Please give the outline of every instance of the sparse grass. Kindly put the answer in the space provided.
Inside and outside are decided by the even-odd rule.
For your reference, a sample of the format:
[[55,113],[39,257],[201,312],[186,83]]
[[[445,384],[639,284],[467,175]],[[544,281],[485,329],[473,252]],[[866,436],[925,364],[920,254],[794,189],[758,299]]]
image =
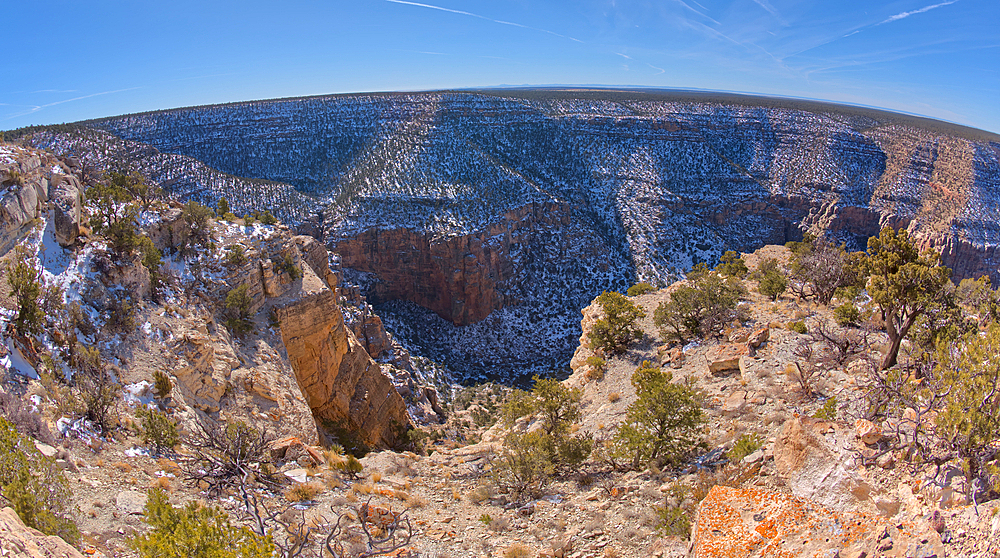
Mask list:
[[469,492],[466,497],[469,502],[478,505],[489,499],[490,495],[490,491],[486,486],[481,486]]
[[168,477],[158,477],[150,483],[149,488],[152,489],[159,489],[168,492],[172,491],[172,486]]
[[112,467],[119,471],[123,473],[129,473],[133,470],[133,466],[128,463],[119,461],[114,463]]
[[621,399],[621,395],[617,392],[613,392],[608,395],[608,401],[612,403],[616,402]]
[[491,531],[498,532],[505,532],[509,530],[511,526],[510,520],[504,516],[498,516],[500,517],[494,518],[488,523],[488,527]]
[[727,455],[731,463],[739,463],[747,456],[758,450],[763,445],[763,438],[756,434],[743,434],[735,443]]
[[377,483],[381,481],[383,477],[381,472],[375,471],[376,472],[372,472],[370,479],[373,483]]
[[520,543],[516,543],[506,548],[503,552],[503,558],[531,558],[534,556],[534,552],[526,545]]
[[351,492],[357,494],[365,494],[363,495],[371,494],[374,490],[373,484],[366,482],[360,482],[358,483],[354,483],[351,487]]
[[285,499],[291,502],[299,502],[310,501],[323,492],[323,486],[318,483],[311,482],[309,483],[295,483],[286,490],[284,494]]
[[411,509],[424,508],[427,504],[427,500],[420,496],[411,494],[407,494],[404,500],[407,508]]

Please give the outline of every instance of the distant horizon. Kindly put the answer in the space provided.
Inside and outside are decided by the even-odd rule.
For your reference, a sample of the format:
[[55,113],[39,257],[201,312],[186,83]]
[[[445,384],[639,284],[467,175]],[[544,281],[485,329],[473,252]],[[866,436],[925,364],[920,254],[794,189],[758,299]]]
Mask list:
[[1000,141],[1000,133],[958,122],[917,113],[877,106],[835,101],[821,98],[801,97],[728,90],[717,90],[693,88],[631,85],[577,84],[560,84],[524,85],[501,84],[489,86],[462,88],[433,88],[418,90],[393,90],[326,93],[257,99],[248,99],[162,108],[93,117],[80,120],[27,125],[16,128],[0,129],[0,131],[13,131],[24,128],[66,125],[111,119],[131,115],[194,109],[201,107],[230,105],[263,102],[275,102],[330,97],[394,94],[475,93],[530,91],[576,92],[591,91],[650,93],[682,93],[727,95],[739,97],[810,103],[820,105],[876,111],[904,117],[941,123],[991,135]]
[[[0,86],[0,130],[72,122],[174,108],[322,95],[552,87],[646,88],[718,92],[843,104],[926,118],[1000,134],[1000,26],[1000,3],[995,0],[846,0],[837,4],[815,0],[668,0],[654,3],[629,0],[369,0],[347,3],[321,3],[292,0],[278,5],[258,0],[180,0],[170,3],[78,3],[61,0],[13,3],[4,10],[8,27],[25,31],[24,38],[5,43],[5,80]],[[42,33],[58,22],[73,23],[65,32]]]

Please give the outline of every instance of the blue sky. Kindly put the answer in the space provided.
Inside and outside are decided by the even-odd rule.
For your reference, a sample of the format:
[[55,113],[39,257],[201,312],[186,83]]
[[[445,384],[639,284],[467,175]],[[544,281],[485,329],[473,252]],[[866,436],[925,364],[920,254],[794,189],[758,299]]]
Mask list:
[[566,84],[710,89],[830,100],[898,110],[1000,132],[1000,0],[795,1],[771,0],[546,1],[542,0],[363,0],[256,2],[54,1],[8,2],[3,9],[6,33],[0,87],[0,129],[71,121],[125,113],[222,102],[347,92],[422,90],[517,85]]

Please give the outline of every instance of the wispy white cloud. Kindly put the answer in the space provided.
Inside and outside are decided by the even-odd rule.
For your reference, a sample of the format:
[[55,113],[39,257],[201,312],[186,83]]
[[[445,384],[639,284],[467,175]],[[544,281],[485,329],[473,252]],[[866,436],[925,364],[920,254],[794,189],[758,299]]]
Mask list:
[[647,63],[646,64],[646,65],[653,69],[658,70],[658,72],[653,75],[657,75],[665,73],[665,69],[657,67],[651,64]]
[[142,87],[134,87],[130,88],[95,93],[54,102],[41,105],[32,105],[28,110],[13,114],[4,119],[6,120],[35,113],[46,108],[62,104],[81,100],[93,97],[140,89]]
[[700,16],[711,21],[717,25],[721,25],[721,23],[702,12],[697,10],[682,0],[673,0],[678,4]]
[[947,6],[955,3],[959,0],[952,0],[950,1],[936,4],[924,7],[916,10],[904,12],[894,15],[879,23],[876,25],[880,25],[900,20],[913,15],[924,13],[937,8]]
[[622,57],[626,59],[632,59],[632,57],[622,53],[618,53],[616,52],[615,54]]
[[755,3],[775,17],[780,17],[778,11],[772,6],[768,0],[753,0]]
[[544,33],[582,43],[584,42],[575,38],[544,29],[529,26],[513,22],[495,19],[488,17],[465,11],[452,9],[433,5],[403,0],[385,0],[388,2],[425,8],[477,18],[503,25],[511,26],[530,30]]

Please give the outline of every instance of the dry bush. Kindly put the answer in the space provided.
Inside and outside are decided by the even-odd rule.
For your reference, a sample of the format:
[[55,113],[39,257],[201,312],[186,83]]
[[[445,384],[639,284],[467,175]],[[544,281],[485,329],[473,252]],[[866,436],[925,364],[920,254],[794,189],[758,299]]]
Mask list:
[[491,495],[489,488],[484,486],[481,486],[467,493],[466,499],[471,503],[478,505],[489,499]]
[[372,472],[370,479],[373,483],[377,483],[381,481],[383,477],[381,472],[375,471],[376,472]]
[[158,477],[150,483],[149,488],[162,490],[166,492],[171,492],[173,488],[168,477]]
[[367,482],[360,482],[352,484],[350,492],[361,495],[362,494],[366,495],[371,494],[374,490],[373,485]]
[[618,401],[621,397],[621,395],[617,392],[613,392],[608,395],[608,401],[613,403]]
[[119,461],[120,462],[115,462],[112,466],[119,471],[123,473],[128,473],[132,471],[133,467],[131,464]]
[[496,532],[505,532],[509,530],[511,526],[510,520],[505,516],[499,516],[491,520],[488,525],[489,530]]
[[515,543],[507,548],[503,551],[503,558],[531,558],[534,556],[534,552],[526,545],[519,543]]
[[308,483],[296,483],[289,487],[284,493],[284,498],[290,502],[298,502],[311,501],[318,495],[323,492],[323,487],[319,483],[312,482]]

